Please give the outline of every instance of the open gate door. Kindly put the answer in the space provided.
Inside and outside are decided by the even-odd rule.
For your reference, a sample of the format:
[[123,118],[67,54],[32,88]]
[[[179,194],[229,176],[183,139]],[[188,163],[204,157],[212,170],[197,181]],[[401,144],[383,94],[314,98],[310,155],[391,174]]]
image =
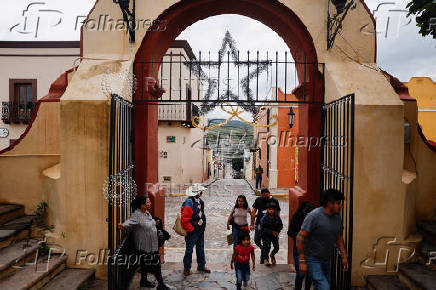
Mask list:
[[345,199],[341,215],[344,228],[344,239],[349,259],[350,269],[346,272],[342,272],[342,262],[339,249],[335,247],[331,267],[331,289],[351,289],[352,242],[353,234],[353,183],[354,161],[354,114],[355,98],[354,94],[349,94],[339,99],[323,105],[323,131],[321,165],[321,192],[328,189],[336,189],[344,193]]

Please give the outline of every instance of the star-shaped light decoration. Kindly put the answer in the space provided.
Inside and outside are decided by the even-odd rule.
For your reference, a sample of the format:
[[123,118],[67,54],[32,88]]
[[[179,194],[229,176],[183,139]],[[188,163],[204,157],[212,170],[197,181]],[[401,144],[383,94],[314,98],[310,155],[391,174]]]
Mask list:
[[[216,100],[211,99],[212,95],[216,95],[216,91],[218,87],[218,82],[215,78],[210,78],[202,69],[203,66],[218,68],[227,61],[224,60],[227,46],[229,47],[229,51],[227,51],[227,56],[229,60],[231,53],[232,63],[238,67],[238,76],[239,76],[239,67],[247,67],[247,75],[240,80],[238,84],[242,87],[243,99],[239,99],[239,91],[236,95],[227,85],[227,89],[218,97],[222,101],[245,101],[239,105],[246,111],[249,112],[253,115],[257,114],[258,109],[255,105],[256,100],[254,99],[253,92],[249,85],[252,79],[268,70],[269,66],[272,66],[272,61],[268,60],[257,60],[259,52],[257,52],[257,57],[256,61],[249,61],[249,53],[246,61],[241,61],[239,58],[239,50],[237,50],[235,42],[229,31],[226,32],[222,42],[221,49],[219,50],[218,61],[201,61],[203,60],[185,62],[184,64],[189,67],[191,71],[200,81],[205,80],[208,85],[203,98],[206,102],[201,105],[200,112],[203,115],[213,110],[216,106]],[[249,70],[250,65],[255,69]]]

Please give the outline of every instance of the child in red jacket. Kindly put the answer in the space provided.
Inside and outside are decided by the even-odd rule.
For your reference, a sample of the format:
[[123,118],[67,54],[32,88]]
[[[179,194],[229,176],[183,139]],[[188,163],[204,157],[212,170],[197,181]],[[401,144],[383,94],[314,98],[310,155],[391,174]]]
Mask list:
[[253,271],[255,271],[255,257],[254,248],[250,242],[250,237],[247,232],[241,231],[239,237],[238,244],[235,246],[231,262],[231,269],[235,268],[236,273],[237,285],[237,290],[241,290],[242,282],[244,282],[244,287],[247,286],[247,283],[250,279],[250,255],[252,260],[253,265],[252,266]]

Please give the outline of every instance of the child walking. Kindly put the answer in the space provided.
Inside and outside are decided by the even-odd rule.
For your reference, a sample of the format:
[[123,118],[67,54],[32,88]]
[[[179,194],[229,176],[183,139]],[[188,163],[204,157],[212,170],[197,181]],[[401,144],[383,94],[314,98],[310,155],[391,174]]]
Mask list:
[[271,244],[273,245],[273,249],[270,254],[271,260],[271,264],[276,264],[275,256],[279,249],[279,243],[278,239],[279,234],[283,227],[282,219],[276,214],[277,206],[274,202],[269,202],[267,205],[267,214],[263,216],[260,222],[261,235],[262,239],[261,260],[266,265],[270,265],[269,258],[269,253],[271,249]]
[[237,290],[240,290],[242,286],[242,282],[244,282],[244,287],[247,286],[247,283],[250,279],[250,255],[252,260],[252,268],[255,272],[255,257],[254,248],[250,242],[250,237],[248,233],[244,231],[241,231],[239,236],[238,243],[235,247],[234,250],[231,261],[231,269],[235,269],[236,273],[237,285]]

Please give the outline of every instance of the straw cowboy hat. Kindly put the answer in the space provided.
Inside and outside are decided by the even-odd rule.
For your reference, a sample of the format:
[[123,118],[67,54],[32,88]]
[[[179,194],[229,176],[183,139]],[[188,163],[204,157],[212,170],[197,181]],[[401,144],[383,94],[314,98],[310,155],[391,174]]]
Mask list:
[[187,196],[194,197],[201,193],[203,191],[207,188],[198,183],[195,184],[192,184],[186,191]]

